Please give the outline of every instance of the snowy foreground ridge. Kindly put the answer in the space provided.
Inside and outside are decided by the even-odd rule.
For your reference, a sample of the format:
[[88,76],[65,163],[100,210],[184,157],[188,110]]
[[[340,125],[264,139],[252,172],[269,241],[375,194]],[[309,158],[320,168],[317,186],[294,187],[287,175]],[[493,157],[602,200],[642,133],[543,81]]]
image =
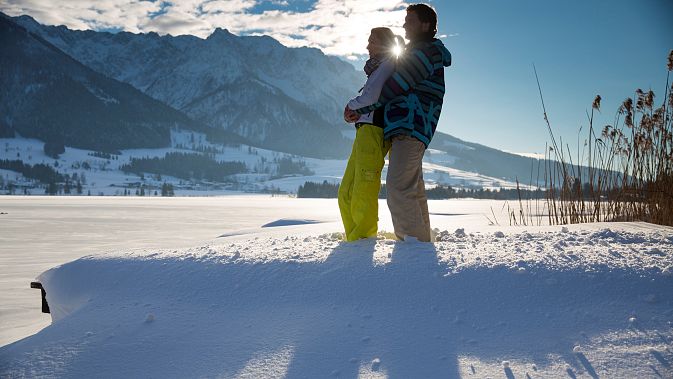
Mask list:
[[[0,377],[113,377],[322,378],[326,377],[371,378],[673,378],[673,234],[670,229],[635,223],[629,230],[555,230],[529,228],[519,234],[441,232],[435,244],[374,239],[347,244],[330,234],[221,240],[222,244],[177,251],[126,252],[89,256],[47,271],[38,278],[45,287],[54,323],[34,336],[0,348]],[[36,292],[36,312],[40,302]]]

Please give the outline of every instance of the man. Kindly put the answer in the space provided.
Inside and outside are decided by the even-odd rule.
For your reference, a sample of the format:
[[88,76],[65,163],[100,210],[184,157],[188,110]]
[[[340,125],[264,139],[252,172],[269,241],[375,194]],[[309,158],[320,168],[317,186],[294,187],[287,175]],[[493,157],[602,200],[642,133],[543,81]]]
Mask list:
[[408,6],[404,27],[409,44],[398,60],[395,71],[385,84],[377,104],[354,110],[346,108],[343,117],[348,121],[356,119],[362,114],[384,107],[384,138],[391,140],[388,172],[386,180],[387,190],[387,202],[391,213],[396,237],[405,240],[415,239],[425,242],[431,242],[432,238],[422,170],[422,159],[435,131],[440,114],[445,90],[444,75],[444,68],[451,65],[451,55],[440,40],[434,38],[437,31],[437,15],[433,8],[425,4],[416,4]]

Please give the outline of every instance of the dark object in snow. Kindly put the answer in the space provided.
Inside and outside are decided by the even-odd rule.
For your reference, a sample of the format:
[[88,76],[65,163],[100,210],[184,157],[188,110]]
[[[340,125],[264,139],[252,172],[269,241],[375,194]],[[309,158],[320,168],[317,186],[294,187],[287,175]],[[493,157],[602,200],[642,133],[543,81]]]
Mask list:
[[46,298],[46,292],[40,282],[31,282],[30,284],[31,288],[41,289],[42,309],[42,313],[50,313],[49,305],[48,304]]

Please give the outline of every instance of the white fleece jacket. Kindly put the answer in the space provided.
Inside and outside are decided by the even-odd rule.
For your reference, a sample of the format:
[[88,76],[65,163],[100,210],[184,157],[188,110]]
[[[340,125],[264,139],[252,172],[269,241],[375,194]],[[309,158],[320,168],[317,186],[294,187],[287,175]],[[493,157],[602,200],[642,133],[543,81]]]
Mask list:
[[[390,59],[386,59],[385,61],[381,62],[377,69],[373,72],[369,76],[360,95],[352,99],[348,103],[349,109],[354,110],[362,108],[376,103],[380,96],[383,85],[393,72],[395,68],[394,61]],[[361,115],[357,122],[366,123],[373,123],[373,112],[370,113]]]

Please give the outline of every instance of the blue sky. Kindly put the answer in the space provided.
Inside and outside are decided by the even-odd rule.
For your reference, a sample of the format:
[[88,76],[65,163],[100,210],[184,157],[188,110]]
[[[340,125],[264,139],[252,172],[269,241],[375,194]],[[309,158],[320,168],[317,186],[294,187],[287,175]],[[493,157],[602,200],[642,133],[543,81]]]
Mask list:
[[458,34],[444,40],[453,55],[453,66],[446,71],[447,93],[439,129],[464,139],[507,150],[522,152],[542,152],[549,138],[544,122],[533,67],[537,67],[551,125],[570,145],[571,150],[576,149],[579,127],[588,125],[586,114],[596,93],[602,96],[602,113],[598,120],[598,127],[613,122],[618,105],[638,88],[651,89],[663,99],[666,78],[666,59],[673,46],[673,0],[551,1],[516,0],[512,1],[481,0],[466,2],[434,1],[440,18],[439,34]]
[[[474,0],[470,1],[430,1],[439,13],[439,35],[453,54],[453,66],[446,70],[447,94],[438,130],[466,140],[513,152],[542,152],[549,137],[543,118],[533,67],[537,66],[550,120],[557,134],[570,144],[571,151],[576,148],[579,128],[587,126],[586,112],[596,94],[603,96],[602,113],[597,122],[598,127],[611,122],[620,103],[638,88],[654,90],[662,100],[666,77],[666,58],[673,45],[673,0],[575,0],[553,1],[527,0]],[[369,28],[376,26],[390,26],[401,35],[406,3],[395,0],[211,0],[154,1],[138,0],[71,0],[2,0],[0,10],[11,15],[29,14],[42,23],[80,29],[188,34],[206,37],[218,26],[237,34],[267,34],[288,46],[312,46],[349,61],[359,68],[364,57]]]

